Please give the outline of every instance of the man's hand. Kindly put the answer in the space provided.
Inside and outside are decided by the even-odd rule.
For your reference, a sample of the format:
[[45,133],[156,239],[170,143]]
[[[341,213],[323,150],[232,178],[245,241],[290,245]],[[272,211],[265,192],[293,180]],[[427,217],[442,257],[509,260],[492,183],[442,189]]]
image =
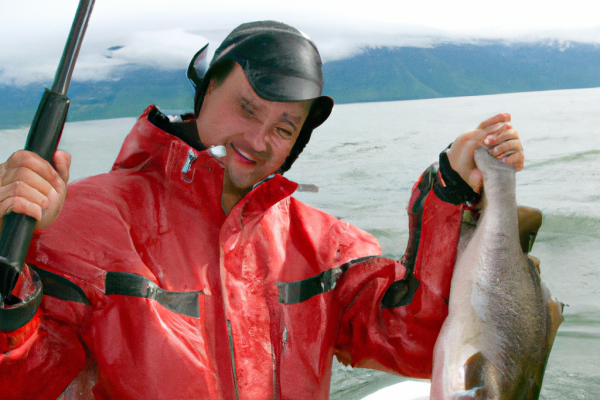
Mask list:
[[5,163],[0,164],[0,229],[2,225],[4,215],[10,212],[14,212],[31,216],[37,220],[36,229],[40,229],[49,225],[56,219],[65,200],[71,157],[68,153],[57,151],[54,156],[53,161],[57,170],[35,153],[23,150],[15,152]]
[[524,154],[518,134],[510,124],[511,118],[510,114],[499,114],[479,124],[475,130],[463,134],[456,139],[448,150],[447,155],[452,169],[458,173],[477,193],[481,192],[483,181],[481,173],[476,167],[474,160],[474,151],[484,145],[493,156],[505,163],[514,166],[517,172],[524,168]]

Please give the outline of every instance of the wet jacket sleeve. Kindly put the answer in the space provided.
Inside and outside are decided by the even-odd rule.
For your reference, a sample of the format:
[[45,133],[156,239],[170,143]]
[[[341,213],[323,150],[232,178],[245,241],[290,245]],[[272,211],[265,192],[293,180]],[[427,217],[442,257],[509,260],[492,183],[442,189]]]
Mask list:
[[[57,399],[84,366],[86,361],[86,353],[80,338],[81,331],[76,327],[81,325],[84,309],[75,303],[67,302],[51,296],[34,296],[36,288],[42,288],[42,281],[48,284],[48,291],[52,292],[52,280],[47,280],[49,274],[37,273],[35,268],[26,265],[12,294],[25,301],[20,305],[34,307],[34,314],[27,320],[19,321],[19,327],[6,326],[7,319],[0,320],[0,325],[11,330],[0,330],[0,391],[2,399]],[[64,303],[57,308],[56,302]],[[46,310],[57,310],[51,312]]]
[[480,197],[460,176],[457,172],[452,169],[446,152],[450,147],[449,145],[445,150],[440,153],[439,160],[439,167],[433,185],[433,190],[436,196],[445,202],[456,205],[460,205],[464,204],[468,207],[472,207],[479,203]]
[[369,260],[358,268],[354,268],[340,283],[341,302],[346,306],[336,345],[337,357],[341,362],[357,367],[373,368],[416,378],[430,378],[432,369],[433,348],[439,332],[448,312],[448,301],[452,274],[460,232],[462,210],[467,207],[459,201],[467,196],[456,185],[456,177],[443,178],[438,167],[435,163],[424,172],[414,186],[408,207],[410,233],[406,253],[400,261],[385,259]]

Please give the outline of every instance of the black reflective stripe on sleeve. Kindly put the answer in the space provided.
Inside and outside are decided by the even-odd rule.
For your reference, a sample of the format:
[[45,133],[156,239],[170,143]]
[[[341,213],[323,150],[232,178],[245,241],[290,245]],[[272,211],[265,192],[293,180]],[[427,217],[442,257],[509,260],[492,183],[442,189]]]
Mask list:
[[42,299],[43,292],[42,287],[42,283],[35,271],[31,271],[33,286],[34,284],[34,291],[24,299],[19,299],[13,296],[11,301],[12,305],[6,305],[0,306],[0,331],[12,331],[20,328],[28,323],[35,315]]
[[57,274],[48,271],[31,264],[27,265],[39,275],[43,286],[43,294],[61,299],[90,305],[90,303],[84,291],[77,285],[68,279]]
[[279,290],[279,295],[278,302],[285,304],[296,304],[307,300],[317,295],[319,295],[334,289],[340,276],[353,265],[374,258],[378,256],[368,256],[352,260],[344,264],[323,272],[317,275],[300,281],[290,282],[275,282]]
[[382,308],[394,308],[410,304],[416,291],[420,285],[419,281],[414,275],[414,269],[419,248],[422,223],[422,215],[425,201],[436,181],[437,168],[432,164],[422,175],[421,180],[418,185],[419,195],[415,200],[409,210],[409,223],[410,227],[409,238],[406,251],[401,261],[406,270],[405,278],[399,281],[394,282],[387,290],[382,300]]
[[418,186],[419,194],[418,198],[413,203],[412,207],[409,211],[409,222],[410,226],[409,239],[405,253],[402,259],[402,263],[407,271],[407,275],[412,275],[413,273],[420,243],[420,239],[422,223],[422,215],[425,201],[431,190],[436,178],[437,170],[433,164],[424,172]]
[[171,311],[180,314],[196,318],[200,318],[199,306],[198,302],[199,296],[203,292],[180,292],[168,291],[161,288],[149,279],[139,275],[130,273],[109,271],[106,275],[105,286],[105,295],[118,295],[138,297],[155,300],[160,304]]
[[395,308],[407,305],[411,303],[416,291],[420,285],[419,280],[412,274],[408,274],[404,279],[394,282],[387,290],[382,300],[382,308]]
[[409,211],[416,214],[422,214],[423,209],[425,200],[427,196],[431,190],[436,180],[437,169],[434,163],[424,172],[418,187],[420,194],[413,204],[412,209]]

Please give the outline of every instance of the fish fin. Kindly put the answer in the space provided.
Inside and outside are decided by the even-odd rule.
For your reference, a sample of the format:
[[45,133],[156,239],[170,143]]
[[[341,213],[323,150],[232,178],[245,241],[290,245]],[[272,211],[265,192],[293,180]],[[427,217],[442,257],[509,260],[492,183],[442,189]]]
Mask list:
[[464,383],[465,391],[454,394],[453,400],[475,400],[502,399],[501,378],[502,374],[493,363],[486,358],[481,352],[477,352],[470,357],[464,364]]
[[530,274],[532,281],[536,288],[541,286],[541,280],[539,265],[539,260],[535,257],[531,256],[527,256],[527,262],[529,269]]
[[478,352],[469,358],[464,365],[464,391],[453,393],[452,400],[538,400],[540,393],[547,360],[539,365],[534,363],[524,367],[529,373],[519,378],[518,382],[512,381],[509,382],[510,378],[503,376],[502,372],[488,359],[480,352]]
[[540,266],[539,268],[540,262],[540,260],[536,257],[528,254],[527,256],[531,265],[531,262],[537,271],[539,275],[540,273],[541,275]]
[[523,253],[529,253],[532,248],[543,219],[541,211],[533,208],[519,206],[517,207],[518,215],[518,222],[520,243]]
[[483,372],[485,368],[486,360],[481,352],[477,352],[468,359],[464,365],[464,386],[467,391],[473,391],[474,388],[476,393],[482,391],[484,386],[485,374],[481,372]]
[[546,305],[547,317],[547,327],[548,349],[549,353],[552,346],[559,327],[564,320],[563,313],[565,304],[557,298],[553,297],[550,291],[543,281],[540,285],[542,292],[542,298]]

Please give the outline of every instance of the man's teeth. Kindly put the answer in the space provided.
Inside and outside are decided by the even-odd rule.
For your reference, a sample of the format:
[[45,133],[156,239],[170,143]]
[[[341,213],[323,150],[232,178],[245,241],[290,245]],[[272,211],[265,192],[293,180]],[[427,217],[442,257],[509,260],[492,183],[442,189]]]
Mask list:
[[254,160],[250,158],[251,157],[242,151],[238,149],[238,153],[243,157],[249,161],[254,162],[255,162]]

